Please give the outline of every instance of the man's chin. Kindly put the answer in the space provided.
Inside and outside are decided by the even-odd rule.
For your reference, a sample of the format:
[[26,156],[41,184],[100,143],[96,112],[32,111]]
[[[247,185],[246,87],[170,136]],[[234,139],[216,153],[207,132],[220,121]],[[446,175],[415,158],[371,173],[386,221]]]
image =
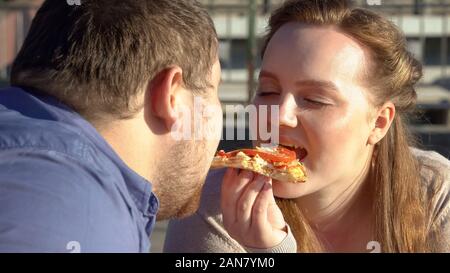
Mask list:
[[186,205],[179,210],[175,217],[175,218],[179,219],[180,218],[184,218],[192,215],[199,209],[201,197],[201,190],[194,194]]
[[197,211],[200,205],[201,195],[201,188],[200,190],[193,194],[183,206],[179,208],[175,211],[163,211],[165,210],[159,211],[161,212],[157,214],[157,221],[167,220],[172,219],[179,219],[191,216],[192,215]]
[[191,205],[189,207],[185,207],[177,212],[175,213],[158,213],[156,217],[156,221],[161,221],[173,219],[180,219],[188,217],[193,215],[197,211],[199,207],[199,203],[198,202],[195,206]]
[[179,212],[175,217],[176,219],[180,219],[188,217],[193,215],[198,209],[199,205],[197,205],[196,208],[191,208],[188,210],[184,210]]

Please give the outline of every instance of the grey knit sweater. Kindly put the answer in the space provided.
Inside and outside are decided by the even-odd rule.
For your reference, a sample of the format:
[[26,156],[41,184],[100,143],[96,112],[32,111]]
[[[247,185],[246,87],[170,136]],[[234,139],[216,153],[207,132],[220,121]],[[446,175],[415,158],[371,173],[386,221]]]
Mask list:
[[[193,253],[204,252],[267,252],[271,253],[288,252],[296,252],[297,247],[296,242],[290,230],[287,236],[279,245],[269,249],[247,249],[240,244],[228,235],[222,224],[222,216],[220,210],[220,193],[221,183],[224,172],[222,169],[218,171],[211,171],[206,181],[199,210],[193,216],[179,220],[172,220],[169,224],[165,241],[164,252],[189,252]],[[439,243],[439,251],[444,252],[450,252],[450,161],[435,152],[419,150],[413,148],[412,151],[422,166],[420,171],[423,184],[426,187],[429,194],[434,196],[432,206],[430,235],[432,236],[434,231],[438,230],[444,233],[443,239]],[[441,174],[443,178],[443,183],[438,183],[438,177],[437,172]]]

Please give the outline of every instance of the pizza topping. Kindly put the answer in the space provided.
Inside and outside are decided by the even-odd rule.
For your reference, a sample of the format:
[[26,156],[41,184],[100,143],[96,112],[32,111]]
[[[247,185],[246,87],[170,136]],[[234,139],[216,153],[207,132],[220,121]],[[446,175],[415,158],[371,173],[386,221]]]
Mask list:
[[269,164],[266,160],[262,159],[258,154],[254,156],[253,159],[254,162],[263,166],[266,166],[270,164],[270,162]]
[[250,160],[251,158],[244,153],[245,152],[240,151],[235,155],[237,158],[241,158],[246,160]]
[[288,163],[296,159],[296,155],[295,151],[290,150],[290,149],[279,146],[275,148],[268,148],[246,149],[242,149],[229,152],[225,153],[222,149],[216,154],[219,156],[228,158],[231,157],[238,156],[242,157],[242,153],[243,154],[250,157],[254,157],[258,155],[261,158],[271,163],[275,163],[279,162]]
[[226,152],[225,154],[224,150],[220,150],[217,152],[217,156],[226,157]]
[[218,151],[212,163],[212,168],[228,167],[249,170],[263,175],[271,177],[279,181],[297,183],[306,181],[306,171],[303,165],[296,157],[295,151],[284,147],[268,148],[257,148],[255,149],[243,149],[232,151],[227,153],[222,150]]

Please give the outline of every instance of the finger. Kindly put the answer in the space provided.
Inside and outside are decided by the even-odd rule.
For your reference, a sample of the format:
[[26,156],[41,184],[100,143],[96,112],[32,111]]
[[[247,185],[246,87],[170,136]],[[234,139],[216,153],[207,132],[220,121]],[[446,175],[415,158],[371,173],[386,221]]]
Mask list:
[[265,232],[266,228],[270,228],[279,230],[283,230],[286,225],[283,215],[275,200],[272,183],[270,180],[264,187],[259,197],[255,202],[254,209],[252,216],[252,228],[261,232]]
[[227,169],[222,180],[221,191],[222,196],[224,194],[228,195],[229,190],[232,185],[232,182],[236,180],[237,178],[237,169],[233,168],[227,168]]
[[257,175],[253,181],[246,187],[244,192],[239,199],[237,207],[236,214],[237,221],[241,227],[245,228],[249,228],[251,224],[251,218],[253,206],[264,185],[268,180],[269,178],[261,175]]
[[273,197],[272,187],[271,183],[265,183],[258,197],[255,201],[252,212],[251,228],[260,236],[271,230],[270,225],[268,221],[268,209],[270,204]]
[[239,175],[237,175],[237,169],[232,169],[230,175],[225,179],[222,184],[221,195],[221,207],[223,216],[224,226],[226,227],[230,224],[236,222],[236,208],[238,200],[246,186],[249,182],[253,180],[253,173],[249,171],[244,171]]
[[236,169],[232,168],[227,168],[225,173],[223,179],[229,179],[230,177],[231,176],[235,174]]
[[269,197],[270,197],[267,212],[267,220],[274,229],[283,230],[285,229],[286,225],[286,223],[284,219],[283,214],[281,210],[276,202],[275,197],[273,193],[273,186],[271,182],[270,192]]
[[231,175],[225,179],[225,176],[223,181],[221,190],[222,192],[222,196],[225,197],[223,200],[225,206],[235,205],[243,191],[248,183],[254,179],[254,174],[250,171],[243,171],[238,174],[236,169],[232,169]]

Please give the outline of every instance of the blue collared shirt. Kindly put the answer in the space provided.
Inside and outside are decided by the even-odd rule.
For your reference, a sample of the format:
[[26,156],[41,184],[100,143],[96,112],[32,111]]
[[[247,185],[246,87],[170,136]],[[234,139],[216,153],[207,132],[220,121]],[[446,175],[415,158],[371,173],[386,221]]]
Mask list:
[[100,135],[93,126],[75,112],[52,97],[40,95],[35,92],[14,87],[0,89],[0,252],[149,252],[150,246],[149,237],[154,226],[159,203],[152,191],[151,183],[136,173],[127,166]]

